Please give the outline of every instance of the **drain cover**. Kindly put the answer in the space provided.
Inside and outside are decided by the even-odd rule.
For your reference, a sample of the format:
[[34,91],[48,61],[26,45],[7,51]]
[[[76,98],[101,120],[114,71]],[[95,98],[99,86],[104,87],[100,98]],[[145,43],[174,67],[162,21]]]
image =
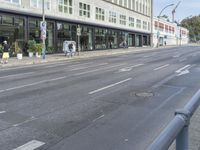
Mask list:
[[149,92],[143,92],[139,93],[134,94],[139,97],[152,97],[153,95],[153,93]]

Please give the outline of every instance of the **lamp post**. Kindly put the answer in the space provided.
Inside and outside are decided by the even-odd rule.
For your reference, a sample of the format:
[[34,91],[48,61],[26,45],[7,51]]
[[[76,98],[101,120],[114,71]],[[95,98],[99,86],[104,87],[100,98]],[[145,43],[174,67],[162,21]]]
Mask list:
[[46,50],[45,39],[46,41],[46,28],[45,13],[45,0],[43,0],[42,3],[42,21],[40,26],[41,30],[41,37],[43,46],[42,51],[42,59],[45,60]]
[[174,4],[170,4],[166,6],[160,11],[158,18],[158,24],[157,37],[157,47],[159,47],[159,42],[160,38],[159,35],[160,37],[159,27],[159,23],[161,15],[164,10],[169,7],[174,6]]

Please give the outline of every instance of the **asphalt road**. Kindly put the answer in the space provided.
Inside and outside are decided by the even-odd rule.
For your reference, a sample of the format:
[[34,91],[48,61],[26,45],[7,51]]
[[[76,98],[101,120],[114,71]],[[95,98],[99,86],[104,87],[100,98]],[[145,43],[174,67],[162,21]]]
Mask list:
[[173,117],[174,110],[178,108],[182,108],[200,87],[199,72],[200,74],[200,47],[196,46],[181,46],[183,47],[160,49],[156,50],[125,54],[114,56],[106,56],[84,60],[80,60],[69,62],[62,62],[51,64],[47,64],[13,68],[8,68],[0,70],[0,150],[31,150],[35,149],[42,150],[138,150],[144,150],[163,129]]

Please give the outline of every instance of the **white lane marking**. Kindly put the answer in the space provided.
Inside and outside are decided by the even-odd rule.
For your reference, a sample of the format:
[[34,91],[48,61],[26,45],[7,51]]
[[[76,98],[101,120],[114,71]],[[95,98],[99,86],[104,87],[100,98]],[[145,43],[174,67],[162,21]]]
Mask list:
[[187,60],[187,58],[182,58],[184,59],[179,60],[179,62],[182,62]]
[[82,67],[76,68],[71,69],[70,71],[74,71],[78,70],[85,69],[93,67],[103,66],[109,64],[107,63],[102,63],[100,64],[94,65]]
[[192,65],[187,65],[181,68],[174,72],[179,73],[183,71],[181,70],[183,70],[191,66]]
[[134,68],[144,65],[145,64],[136,64],[136,65],[128,67],[123,68],[118,71],[120,72],[126,72],[130,71]]
[[164,65],[154,69],[154,71],[155,71],[165,68],[169,66],[169,64],[165,64],[167,65]]
[[190,72],[189,70],[185,70],[183,71],[176,76],[181,76],[187,74],[191,73]]
[[104,117],[106,115],[102,115],[97,118],[92,121],[95,122],[100,119]]
[[32,86],[44,83],[49,82],[60,80],[64,79],[68,76],[62,76],[64,77],[60,77],[52,79],[40,81],[28,84],[24,85],[22,85],[10,88],[2,90],[0,90],[0,93],[6,92],[14,90],[23,88]]
[[104,90],[115,86],[126,82],[132,80],[132,78],[128,78],[128,79],[123,80],[119,82],[109,85],[99,89],[89,92],[88,94],[91,95]]
[[179,55],[176,55],[172,57],[177,58],[181,56]]
[[15,127],[17,127],[26,123],[36,120],[38,118],[32,117],[31,118],[24,121],[20,123],[12,125]]
[[30,141],[27,143],[17,148],[13,149],[14,150],[34,150],[44,145],[46,143],[37,140],[34,140]]
[[144,58],[148,58],[156,55],[157,54],[153,54],[151,55],[143,56]]
[[28,73],[23,73],[10,75],[4,76],[0,76],[0,79],[13,77],[22,76],[32,74],[36,72],[26,72]]
[[105,70],[113,68],[122,66],[123,65],[125,64],[118,64],[120,65],[116,65],[108,67],[101,68],[88,71],[75,74],[74,75],[74,76],[78,76],[90,73],[100,71],[101,70]]
[[6,113],[6,111],[0,111],[0,114],[2,114]]
[[46,68],[51,68],[61,66],[74,67],[85,65],[91,64],[91,61],[90,63],[86,63],[80,64],[81,63],[73,64],[68,64],[67,62],[65,63],[54,65],[43,67]]

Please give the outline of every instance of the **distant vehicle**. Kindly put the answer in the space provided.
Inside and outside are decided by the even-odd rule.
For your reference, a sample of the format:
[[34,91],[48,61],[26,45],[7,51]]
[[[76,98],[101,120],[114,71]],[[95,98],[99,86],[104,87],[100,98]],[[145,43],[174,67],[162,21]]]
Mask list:
[[67,41],[67,40],[63,42],[63,51],[66,57],[67,56],[71,56],[71,57],[75,55],[76,51],[76,42],[74,41]]

